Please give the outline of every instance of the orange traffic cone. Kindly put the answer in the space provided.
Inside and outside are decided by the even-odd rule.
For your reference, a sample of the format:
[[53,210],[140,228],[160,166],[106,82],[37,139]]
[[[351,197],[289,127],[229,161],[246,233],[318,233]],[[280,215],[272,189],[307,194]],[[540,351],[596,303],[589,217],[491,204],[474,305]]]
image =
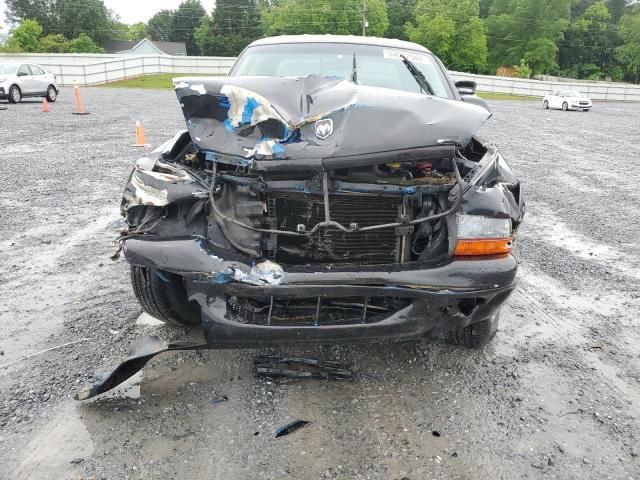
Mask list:
[[47,113],[50,111],[49,106],[49,104],[46,97],[43,98],[42,107],[42,112]]
[[136,147],[143,147],[147,146],[143,127],[142,126],[140,121],[136,121],[135,126],[135,141],[136,143],[131,146]]
[[85,112],[80,93],[77,83],[74,80],[74,92],[76,103],[77,112],[71,112],[75,115],[88,115],[89,113],[90,112]]

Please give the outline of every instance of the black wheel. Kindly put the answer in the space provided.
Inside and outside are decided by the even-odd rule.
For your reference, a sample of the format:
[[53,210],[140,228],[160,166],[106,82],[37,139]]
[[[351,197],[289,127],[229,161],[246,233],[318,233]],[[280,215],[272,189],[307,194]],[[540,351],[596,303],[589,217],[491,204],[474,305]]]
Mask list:
[[545,109],[549,109],[549,104],[547,100],[544,100],[543,104],[543,108]]
[[451,342],[457,345],[461,345],[473,348],[480,348],[490,343],[496,334],[499,322],[499,310],[490,318],[472,324],[466,327],[453,330],[447,333],[447,337]]
[[199,324],[201,320],[200,308],[197,303],[188,301],[182,277],[178,275],[150,268],[138,266],[131,266],[131,281],[135,295],[143,308],[148,314],[166,323],[177,325],[184,325]]
[[562,109],[563,111],[567,111],[568,110],[568,106],[567,102],[564,102],[562,105]]
[[46,97],[48,102],[55,102],[57,98],[57,91],[53,85],[50,85],[47,90]]
[[10,103],[18,103],[20,102],[22,98],[22,94],[20,88],[16,85],[12,85],[9,90],[9,92],[8,99]]

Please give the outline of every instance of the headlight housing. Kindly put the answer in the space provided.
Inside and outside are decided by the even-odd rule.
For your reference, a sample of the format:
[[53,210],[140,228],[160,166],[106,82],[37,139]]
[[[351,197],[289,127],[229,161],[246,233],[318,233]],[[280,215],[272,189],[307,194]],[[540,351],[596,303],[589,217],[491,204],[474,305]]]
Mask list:
[[513,239],[511,220],[508,218],[496,218],[477,215],[473,215],[457,214],[458,240],[453,256],[466,256],[489,255],[509,253],[512,249]]

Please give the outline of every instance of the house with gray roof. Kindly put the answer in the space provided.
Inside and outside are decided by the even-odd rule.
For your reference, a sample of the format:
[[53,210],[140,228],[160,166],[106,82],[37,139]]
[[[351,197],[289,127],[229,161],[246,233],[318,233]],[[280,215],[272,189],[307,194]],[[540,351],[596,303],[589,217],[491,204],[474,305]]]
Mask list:
[[182,42],[167,42],[151,40],[150,38],[145,38],[139,41],[132,41],[110,40],[105,41],[102,45],[106,52],[110,54],[125,55],[156,54],[161,54],[183,56],[187,56],[186,45]]

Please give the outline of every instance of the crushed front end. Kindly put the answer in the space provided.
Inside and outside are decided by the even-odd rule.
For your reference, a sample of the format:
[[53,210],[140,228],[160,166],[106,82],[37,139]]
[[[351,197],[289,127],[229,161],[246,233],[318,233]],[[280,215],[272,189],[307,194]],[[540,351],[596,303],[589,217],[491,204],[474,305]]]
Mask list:
[[356,85],[350,82],[318,77],[290,78],[176,79],[176,90],[189,129],[138,161],[125,190],[121,209],[129,228],[121,240],[126,261],[160,276],[178,278],[191,311],[202,323],[209,347],[250,347],[291,342],[349,342],[413,338],[463,327],[493,316],[514,287],[517,263],[509,251],[524,212],[519,183],[496,150],[473,137],[490,113],[462,102]]

